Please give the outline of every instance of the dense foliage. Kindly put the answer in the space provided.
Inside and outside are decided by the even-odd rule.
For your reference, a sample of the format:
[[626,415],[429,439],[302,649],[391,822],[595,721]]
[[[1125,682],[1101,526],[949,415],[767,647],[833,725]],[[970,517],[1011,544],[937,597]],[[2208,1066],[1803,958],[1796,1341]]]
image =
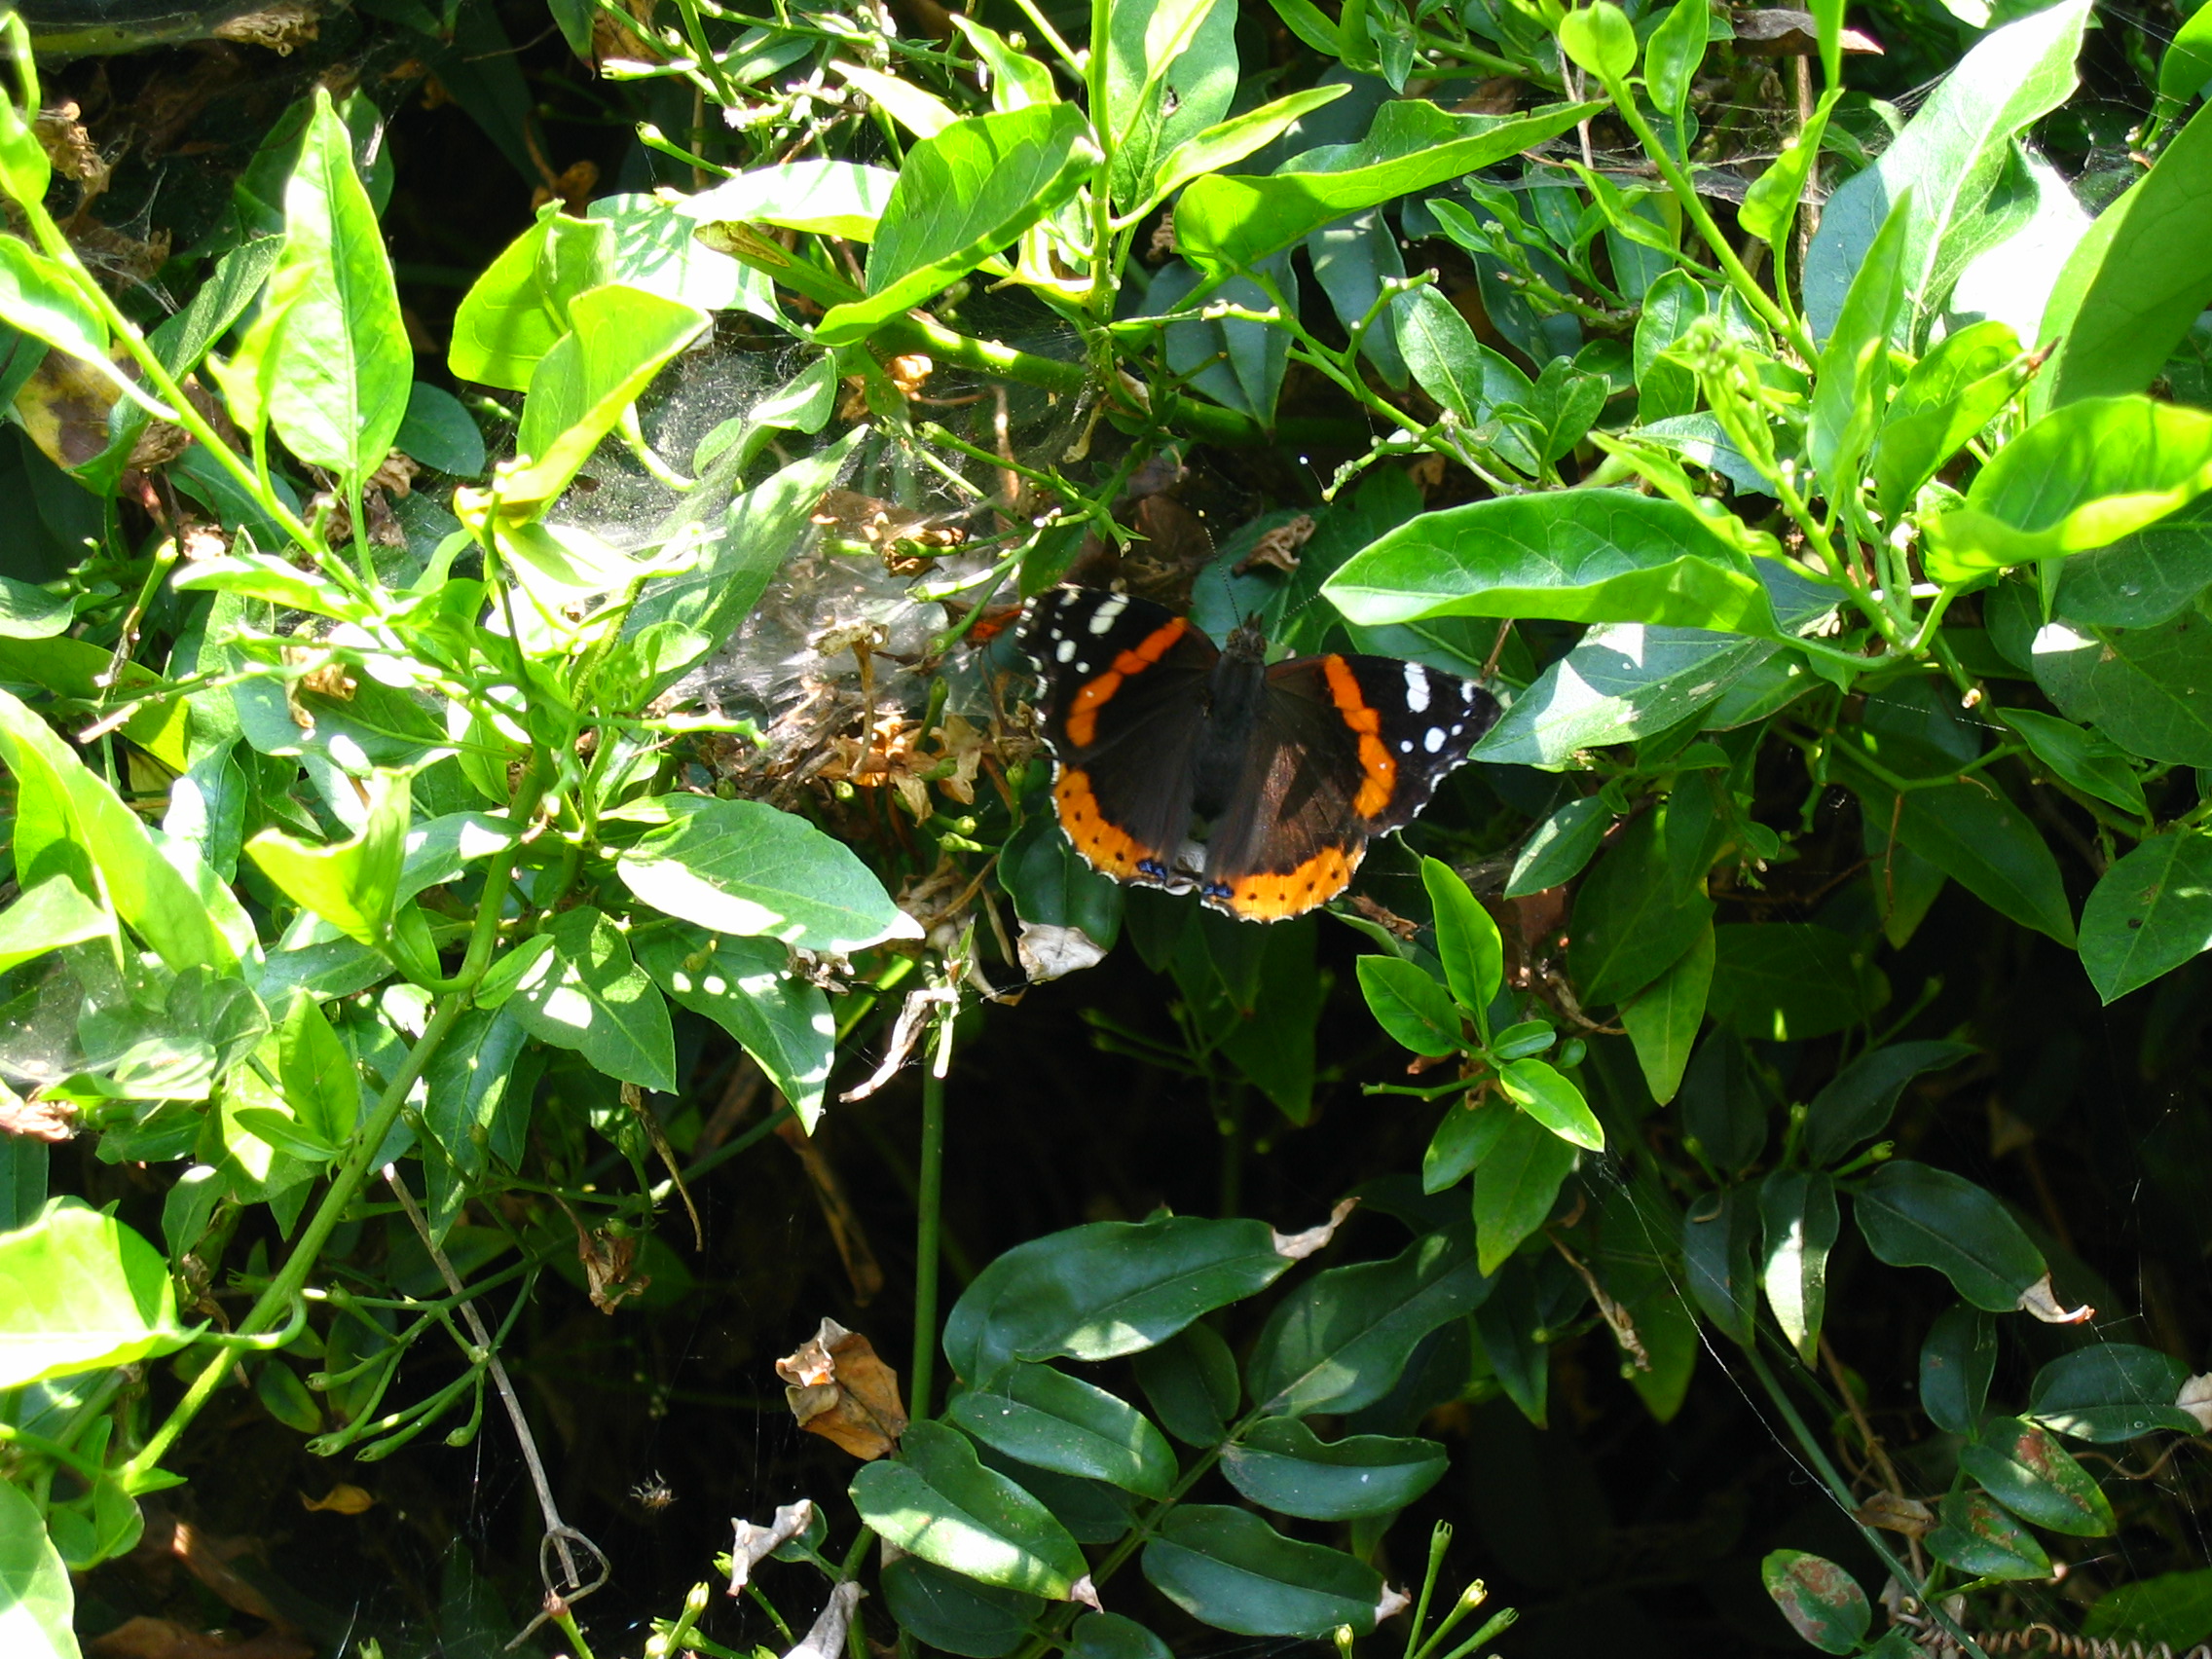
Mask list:
[[[2212,944],[2212,18],[1982,5],[1803,13],[1530,0],[1095,0],[1090,8],[578,0],[376,0],[313,28],[222,24],[242,45],[84,59],[61,8],[7,19],[13,95],[0,102],[0,728],[11,884],[0,929],[0,1635],[10,1655],[217,1651],[198,1631],[244,1620],[268,1655],[567,1651],[1137,1658],[1312,1640],[1449,1659],[1484,1652],[2010,1651],[2030,1627],[2148,1647],[2206,1640],[2212,1134],[2202,955]],[[1090,871],[1055,823],[1014,608],[1061,580],[1119,585],[1298,652],[1356,648],[1486,681],[1507,711],[1426,814],[1322,914],[1254,926]]]

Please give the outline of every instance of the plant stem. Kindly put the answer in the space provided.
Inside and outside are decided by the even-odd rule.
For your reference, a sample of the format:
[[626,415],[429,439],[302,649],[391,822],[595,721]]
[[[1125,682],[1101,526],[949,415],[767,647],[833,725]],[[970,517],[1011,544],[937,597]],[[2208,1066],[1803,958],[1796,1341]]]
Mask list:
[[910,1376],[909,1416],[916,1420],[930,1417],[938,1334],[938,1306],[940,1260],[940,1222],[945,1116],[944,1084],[934,1063],[925,1063],[922,1078],[922,1121],[918,1185],[913,1349]]

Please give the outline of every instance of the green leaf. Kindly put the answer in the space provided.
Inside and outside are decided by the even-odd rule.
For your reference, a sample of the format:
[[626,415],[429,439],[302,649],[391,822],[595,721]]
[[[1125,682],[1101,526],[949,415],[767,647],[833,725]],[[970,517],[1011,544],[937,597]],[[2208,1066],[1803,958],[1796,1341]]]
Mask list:
[[411,811],[410,791],[405,775],[379,771],[368,782],[369,805],[361,832],[346,842],[312,845],[271,827],[248,840],[243,850],[285,897],[363,944],[380,949],[389,941]]
[[107,328],[102,318],[75,289],[64,268],[32,248],[25,240],[12,234],[0,240],[0,321],[76,359],[120,387],[122,383],[107,359]]
[[632,939],[636,961],[678,1005],[715,1020],[752,1055],[810,1134],[820,1118],[835,1042],[835,1025],[824,990],[792,975],[788,948],[774,941],[720,936],[698,928],[680,926],[664,931],[656,928]]
[[1675,1098],[1706,1013],[1715,966],[1715,941],[1709,928],[1681,957],[1642,990],[1619,1006],[1619,1018],[1627,1031],[1654,1104],[1664,1105]]
[[2109,866],[2090,894],[2083,910],[2081,940],[2083,966],[2106,1005],[2160,977],[2212,946],[2212,834],[2185,829],[2147,840]]
[[1463,1047],[1463,1014],[1448,991],[1417,964],[1399,957],[1372,955],[1357,959],[1356,974],[1371,1014],[1394,1041],[1416,1052],[1436,1058],[1452,1053]]
[[504,1009],[472,1008],[463,1012],[424,1074],[428,1097],[424,1110],[426,1126],[459,1169],[471,1179],[483,1173],[488,1151],[513,1165],[521,1147],[537,1068],[525,1059],[528,1033],[516,1017]]
[[1217,172],[1268,145],[1304,117],[1328,104],[1350,89],[1341,83],[1317,87],[1279,98],[1240,115],[1207,128],[1175,145],[1161,161],[1145,198],[1124,215],[1130,218],[1147,214],[1191,181]]
[[[1677,0],[1650,33],[1645,44],[1645,80],[1655,106],[1679,124],[1688,101],[1690,89],[1708,47],[1710,9],[1704,0]],[[1769,166],[1769,174],[1784,163],[1779,161]],[[1818,147],[1818,131],[1812,131],[1813,146]],[[1825,123],[1825,99],[1820,118]],[[1752,230],[1747,219],[1745,229]]]
[[1449,1190],[1478,1166],[1507,1124],[1520,1115],[1504,1102],[1471,1102],[1463,1098],[1452,1101],[1433,1134],[1422,1162],[1422,1192],[1432,1194]]
[[1149,194],[1151,182],[1161,159],[1171,150],[1229,114],[1239,86],[1235,8],[1209,0],[1133,0],[1113,9],[1107,32],[1103,122],[1116,137],[1108,188],[1116,204],[1130,203]]
[[1598,795],[1579,796],[1557,808],[1531,830],[1516,858],[1502,895],[1508,899],[1524,897],[1558,886],[1579,873],[1596,851],[1614,815]]
[[1995,319],[1972,324],[1946,336],[1910,370],[1883,417],[1874,462],[1878,508],[1890,519],[1908,508],[1921,486],[1997,416],[2012,398],[2020,384],[2022,354],[2011,327]]
[[1927,570],[1938,581],[1960,581],[2006,566],[2102,547],[2151,525],[2212,486],[2212,413],[2128,394],[2085,399],[2051,410],[1998,452],[1968,488],[1965,504],[1930,521]]
[[2070,1536],[2109,1536],[2118,1527],[2110,1502],[2093,1478],[2041,1426],[2016,1418],[1997,1418],[1983,1424],[1978,1438],[1959,1449],[1960,1466],[2005,1507],[2027,1522]]
[[1709,935],[1714,905],[1701,887],[1704,870],[1678,871],[1665,843],[1664,831],[1675,811],[1673,802],[1632,820],[1583,882],[1576,896],[1576,915],[1569,945],[1569,967],[1587,1006],[1619,1003],[1650,984]]
[[1488,449],[1520,472],[1534,473],[1541,459],[1529,443],[1524,422],[1497,423],[1500,405],[1527,406],[1532,390],[1526,375],[1501,355],[1479,344],[1469,323],[1440,292],[1426,284],[1400,295],[1388,309],[1398,346],[1414,380],[1463,428],[1469,446]]
[[1580,67],[1611,88],[1624,81],[1635,70],[1638,55],[1637,34],[1626,14],[1609,0],[1593,0],[1592,4],[1567,12],[1557,27],[1560,49]]
[[1479,1249],[1478,1265],[1483,1274],[1494,1274],[1529,1236],[1544,1224],[1557,1200],[1559,1190],[1574,1166],[1575,1150],[1528,1115],[1518,1111],[1513,1114],[1476,1168],[1471,1200]]
[[831,308],[815,331],[824,344],[846,344],[866,338],[880,323],[925,302],[1003,247],[1071,198],[1096,158],[1082,112],[1071,104],[1043,105],[966,118],[911,148],[878,224],[866,265],[866,298]]
[[1969,1576],[2012,1581],[2048,1578],[2052,1565],[2038,1540],[1983,1493],[1968,1489],[1947,1493],[1939,1508],[1940,1523],[1924,1539],[1932,1556]]
[[2071,557],[2060,565],[2055,612],[2071,623],[2145,629],[2170,620],[2184,610],[2212,581],[2212,495],[2207,493],[2145,529],[2102,548]]
[[[88,887],[94,872],[109,904],[174,971],[198,963],[228,971],[237,965],[240,947],[252,942],[252,924],[186,845],[159,848],[142,821],[27,706],[0,690],[0,757],[16,781],[18,797],[13,848],[16,880],[27,891],[59,874]],[[215,894],[242,927],[232,932],[208,907]]]
[[1549,665],[1530,687],[1517,696],[1478,749],[1479,758],[1495,764],[1528,764],[1551,770],[1566,769],[1580,750],[1629,741],[1670,728],[1719,698],[1780,648],[1770,642],[1687,628],[1607,624],[1590,629],[1567,654]]
[[417,380],[411,388],[406,415],[394,439],[394,446],[428,467],[455,477],[475,477],[483,472],[487,458],[482,432],[465,407],[448,390]]
[[1338,1551],[1287,1539],[1248,1511],[1214,1505],[1186,1504],[1174,1509],[1143,1551],[1144,1575],[1171,1601],[1203,1623],[1237,1635],[1324,1639],[1343,1625],[1361,1635],[1375,1628],[1383,1595],[1382,1579],[1373,1568]]
[[[534,368],[515,441],[519,463],[501,476],[496,499],[501,522],[520,523],[566,489],[598,445],[667,362],[709,328],[710,318],[695,307],[623,284],[607,284],[574,297],[567,309],[572,327],[549,348]],[[472,491],[456,501],[465,523],[471,515],[463,503],[476,496]]]
[[1951,1066],[1975,1051],[1970,1045],[1938,1040],[1888,1045],[1861,1054],[1821,1088],[1809,1106],[1803,1131],[1806,1154],[1816,1164],[1833,1164],[1884,1129],[1906,1084],[1920,1075]]
[[1788,1549],[1771,1552],[1761,1562],[1761,1576],[1768,1593],[1799,1637],[1824,1653],[1842,1654],[1858,1651],[1871,1620],[1871,1607],[1862,1588],[1843,1567],[1821,1557]]
[[2047,1272],[2045,1259],[2002,1204],[1984,1189],[1956,1174],[1901,1159],[1882,1165],[1855,1194],[1855,1214],[1873,1255],[1892,1266],[1928,1266],[1941,1271],[1966,1301],[1990,1311],[2011,1311]]
[[1395,1258],[1327,1270],[1299,1287],[1271,1315],[1246,1365],[1247,1386],[1256,1408],[1272,1416],[1301,1417],[1318,1411],[1346,1414],[1382,1398],[1397,1381],[1418,1343],[1440,1325],[1472,1311],[1490,1292],[1488,1277],[1476,1268],[1471,1242],[1460,1230],[1419,1236]]
[[361,1107],[361,1089],[352,1057],[313,997],[297,997],[278,1033],[278,1075],[284,1097],[299,1124],[311,1137],[332,1146],[343,1146],[352,1131]]
[[823,953],[849,954],[892,939],[919,939],[922,930],[885,894],[881,883],[851,850],[799,818],[759,802],[670,795],[656,801],[671,820],[618,858],[617,872],[636,897],[668,914],[719,933],[772,938],[788,945]]
[[1614,490],[1581,489],[1490,499],[1419,516],[1353,556],[1323,584],[1322,592],[1352,623],[1374,626],[1450,615],[1664,624],[1777,637],[1779,629],[1768,595],[1747,556],[1691,510],[1662,498]]
[[1358,1435],[1332,1442],[1321,1441],[1304,1421],[1289,1417],[1261,1419],[1224,1451],[1221,1467],[1231,1484],[1246,1498],[1272,1512],[1316,1520],[1341,1520],[1391,1513],[1421,1495],[1444,1475],[1450,1462],[1443,1447],[1425,1439]]
[[1535,1059],[1515,1059],[1498,1070],[1500,1089],[1530,1117],[1567,1143],[1593,1152],[1604,1151],[1604,1133],[1577,1087],[1549,1064]]
[[1077,1619],[1071,1630],[1073,1640],[1067,1649],[1068,1659],[1171,1659],[1171,1651],[1158,1636],[1132,1620],[1111,1613],[1086,1613]]
[[1841,1229],[1832,1180],[1820,1171],[1774,1170],[1760,1184],[1759,1204],[1764,1243],[1761,1282],[1779,1326],[1805,1364],[1813,1366],[1825,1307],[1827,1259]]
[[[1746,233],[1769,244],[1778,254],[1790,238],[1798,207],[1820,152],[1827,121],[1845,89],[1831,85],[1804,126],[1785,140],[1781,152],[1750,186],[1738,210],[1739,222]],[[1647,46],[1647,63],[1655,63],[1660,54],[1659,36],[1676,20],[1672,14]],[[1692,0],[1684,0],[1675,8],[1675,13],[1694,12],[1702,28],[1706,13]],[[1705,43],[1701,37],[1696,50],[1702,55]],[[1679,103],[1674,111],[1679,118]]]
[[1423,883],[1432,907],[1437,949],[1454,999],[1481,1021],[1503,982],[1503,945],[1494,920],[1473,896],[1465,881],[1448,865],[1425,857],[1420,864]]
[[968,1659],[1001,1659],[1021,1644],[1031,1623],[1043,1613],[1047,1604],[1037,1596],[977,1583],[915,1556],[902,1556],[883,1566],[879,1580],[886,1606],[901,1630],[937,1649]]
[[2212,620],[2194,609],[2185,609],[2169,621],[2145,628],[2081,628],[2063,618],[2047,624],[2036,633],[2030,662],[2040,687],[2073,719],[2094,725],[2128,752],[2146,758],[2198,766],[2212,765],[2212,713],[2200,691],[2212,683]]
[[1710,995],[1710,1011],[1717,1023],[1750,1038],[1777,1041],[1806,1040],[1841,1030],[1867,1017],[1885,1000],[1886,979],[1871,964],[1868,941],[1813,923],[1726,924],[1714,929],[1716,956]]
[[[2212,1567],[2161,1574],[2118,1586],[2098,1599],[2089,1610],[2083,1625],[2083,1636],[2092,1640],[2138,1641],[2154,1649],[2160,1642],[2178,1654],[2212,1636]],[[2201,12],[2190,19],[2194,25]]]
[[2010,162],[2012,136],[2061,104],[2077,85],[2074,64],[2090,9],[2087,0],[2066,0],[1989,31],[1955,66],[1883,155],[1837,189],[1825,204],[1803,273],[1804,308],[1816,338],[1827,338],[1851,283],[1894,203],[1909,190],[1914,205],[1901,255],[1904,289],[1899,335],[1917,334],[1923,320],[1942,307],[1959,271],[2002,227],[2002,216],[1987,210]]
[[623,933],[604,912],[585,904],[558,913],[539,930],[553,946],[531,964],[504,1005],[528,1032],[556,1047],[578,1051],[595,1067],[614,1078],[667,1093],[677,1089],[673,1030],[663,996],[635,963]]
[[0,1649],[18,1659],[80,1659],[81,1651],[73,1630],[74,1593],[68,1570],[50,1538],[38,1507],[15,1485],[0,1481]]
[[841,161],[808,158],[738,173],[681,201],[676,209],[690,219],[706,223],[735,221],[769,225],[865,242],[870,240],[895,190],[898,174],[881,167]]
[[2171,1355],[2134,1344],[2100,1342],[2049,1362],[2039,1370],[2030,1388],[2028,1417],[2059,1434],[2098,1444],[2122,1443],[2162,1429],[2193,1436],[2204,1431],[2194,1416],[2173,1404],[2189,1375],[2189,1367]]
[[1142,1223],[1103,1222],[1073,1228],[1021,1244],[998,1257],[972,1281],[946,1319],[942,1348],[959,1376],[972,1380],[988,1376],[1010,1360],[1107,1359],[1138,1352],[1174,1335],[1204,1313],[1259,1292],[1288,1269],[1293,1259],[1278,1252],[1272,1230],[1257,1220],[1165,1216]]
[[1807,454],[1824,490],[1832,498],[1845,498],[1857,490],[1859,467],[1886,407],[1890,368],[1890,334],[1905,290],[1900,251],[1912,223],[1912,192],[1908,189],[1897,198],[1851,282],[1820,358],[1806,431]]
[[947,1411],[948,1419],[975,1438],[1025,1463],[1063,1474],[1102,1481],[1147,1497],[1165,1499],[1177,1474],[1175,1456],[1158,1427],[1115,1395],[1044,1365],[1015,1362],[955,1397]]
[[77,885],[65,875],[55,874],[22,892],[0,915],[0,974],[62,946],[111,935],[116,927],[112,917],[85,897]]
[[1920,1351],[1918,1387],[1922,1406],[1932,1421],[1946,1432],[1971,1438],[1977,1432],[1985,1409],[1997,1355],[1996,1327],[1988,1312],[1964,1302],[1948,1309],[1934,1322]]
[[1162,1427],[1188,1445],[1209,1450],[1221,1444],[1240,1397],[1241,1386],[1235,1361],[1225,1341],[1207,1325],[1195,1322],[1173,1337],[1136,1355],[1133,1364],[1135,1375]]
[[280,437],[298,459],[354,479],[364,478],[383,462],[405,417],[413,380],[413,359],[377,214],[354,167],[351,138],[324,90],[317,89],[313,116],[284,194],[285,238],[278,268],[303,268],[310,273],[274,339],[270,416]]
[[1871,823],[1895,827],[1897,839],[2002,913],[2072,947],[2075,938],[2072,916],[2054,856],[2028,818],[1983,777],[1909,791],[1900,795],[1882,787],[1858,786]]
[[[2166,145],[2150,170],[2105,210],[2060,276],[2039,329],[2038,345],[2056,345],[2034,388],[2037,407],[2059,407],[2082,399],[2146,390],[2212,298],[2212,117],[2202,108]],[[2194,17],[2181,33],[2203,32],[2205,25]],[[2178,36],[2167,62],[2184,49]]]
[[192,1341],[192,1333],[178,1327],[173,1290],[163,1255],[135,1232],[71,1197],[51,1199],[30,1224],[0,1235],[0,1285],[7,1286],[7,1314],[0,1326],[0,1387],[10,1387],[122,1365],[174,1351]]
[[1062,1601],[1088,1569],[1078,1544],[1040,1502],[1008,1477],[982,1467],[968,1440],[941,1422],[913,1422],[903,1438],[899,1456],[869,1462],[854,1478],[848,1490],[865,1525],[897,1547],[978,1583]]
[[575,296],[609,280],[615,239],[612,227],[604,223],[571,218],[548,203],[532,228],[510,242],[464,294],[456,313],[447,364],[455,378],[515,391],[527,390],[538,362],[571,328],[568,307]]
[[2112,741],[2068,719],[2034,710],[1994,709],[1990,711],[2024,740],[2035,755],[2061,782],[2146,819],[2150,816],[2142,786],[2127,752]]
[[1756,1305],[1760,1287],[1752,1259],[1758,1218],[1748,1189],[1728,1188],[1696,1199],[1684,1212],[1681,1238],[1687,1286],[1697,1305],[1717,1329],[1741,1346],[1750,1346],[1754,1340]]
[[1382,103],[1365,139],[1295,157],[1290,165],[1268,177],[1209,173],[1187,187],[1175,210],[1176,247],[1194,265],[1216,277],[1250,269],[1339,218],[1479,170],[1568,129],[1604,107],[1596,103],[1558,105],[1514,117],[1452,116],[1425,99],[1402,99]]

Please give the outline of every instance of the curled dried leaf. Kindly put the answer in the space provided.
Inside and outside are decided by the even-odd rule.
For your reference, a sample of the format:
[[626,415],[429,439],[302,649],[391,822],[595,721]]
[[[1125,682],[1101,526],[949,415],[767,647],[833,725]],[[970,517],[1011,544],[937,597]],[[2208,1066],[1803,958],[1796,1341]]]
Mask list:
[[875,1352],[867,1339],[825,1317],[816,1335],[792,1354],[776,1362],[776,1370],[787,1384],[787,1398],[799,1428],[823,1436],[864,1461],[893,1452],[908,1421],[896,1374]]
[[2194,1375],[2185,1381],[2175,1400],[2176,1407],[2194,1418],[2203,1432],[2212,1433],[2212,1373]]
[[783,1659],[838,1659],[858,1603],[864,1592],[858,1581],[848,1580],[835,1585],[824,1608],[801,1641],[788,1651]]
[[749,1580],[752,1569],[784,1544],[802,1533],[812,1522],[814,1507],[810,1499],[802,1499],[778,1507],[770,1524],[762,1526],[741,1519],[734,1521],[735,1539],[732,1550],[732,1571],[728,1594],[734,1597],[742,1593]]
[[335,1485],[322,1498],[313,1498],[304,1493],[299,1494],[304,1508],[310,1512],[322,1511],[347,1515],[359,1515],[375,1505],[377,1499],[364,1489],[354,1485],[342,1483]]
[[1299,1233],[1287,1235],[1272,1231],[1272,1244],[1275,1253],[1293,1261],[1303,1260],[1324,1247],[1358,1203],[1358,1198],[1342,1199],[1334,1206],[1327,1221],[1317,1226]]
[[2071,1309],[2065,1309],[2056,1296],[2050,1275],[2046,1273],[2021,1293],[2016,1306],[2039,1321],[2051,1324],[2080,1324],[2093,1316],[2095,1309],[2086,1305]]

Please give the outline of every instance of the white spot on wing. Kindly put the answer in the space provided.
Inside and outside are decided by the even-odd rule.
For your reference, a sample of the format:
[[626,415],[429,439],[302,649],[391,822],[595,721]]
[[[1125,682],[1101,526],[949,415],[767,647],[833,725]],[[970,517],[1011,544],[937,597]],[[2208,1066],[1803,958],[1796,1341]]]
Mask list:
[[1100,603],[1088,623],[1088,632],[1095,636],[1102,636],[1111,630],[1126,608],[1127,603],[1126,598],[1117,595],[1108,598]]
[[1058,644],[1054,653],[1055,660],[1063,664],[1072,661],[1076,653],[1077,645],[1072,638],[1063,638]]
[[1424,712],[1429,704],[1429,682],[1426,670],[1418,663],[1408,662],[1405,666],[1406,700],[1408,708],[1415,713]]
[[1446,734],[1441,727],[1431,727],[1426,732],[1422,740],[1423,746],[1427,753],[1433,755],[1440,752],[1446,740]]

